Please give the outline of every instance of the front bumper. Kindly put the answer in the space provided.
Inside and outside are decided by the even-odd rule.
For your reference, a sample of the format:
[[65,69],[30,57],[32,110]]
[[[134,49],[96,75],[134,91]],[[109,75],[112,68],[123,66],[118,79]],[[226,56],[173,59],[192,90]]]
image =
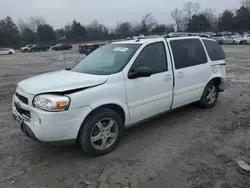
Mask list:
[[[24,104],[20,101],[13,95],[12,109],[14,118],[18,120],[20,128],[26,135],[34,140],[44,142],[58,142],[66,140],[76,140],[77,136],[82,123],[85,118],[92,110],[89,106],[85,106],[80,108],[74,109],[69,109],[68,111],[58,112],[49,112],[38,109]],[[15,106],[15,102],[18,102],[20,106],[26,110],[29,110],[30,114],[30,118],[25,117],[17,111]]]

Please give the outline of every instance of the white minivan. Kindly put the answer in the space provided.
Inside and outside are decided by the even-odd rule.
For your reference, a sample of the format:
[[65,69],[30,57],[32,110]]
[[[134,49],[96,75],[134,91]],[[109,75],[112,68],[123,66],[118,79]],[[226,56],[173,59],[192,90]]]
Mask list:
[[108,44],[99,48],[69,70],[63,70],[47,73],[29,78],[18,83],[12,104],[14,118],[18,121],[21,129],[27,136],[37,141],[44,142],[72,141],[79,143],[84,150],[91,155],[101,155],[112,151],[117,145],[122,135],[123,130],[142,121],[165,112],[197,101],[202,108],[210,108],[215,105],[220,91],[224,89],[226,76],[225,67],[225,54],[216,41],[210,39],[197,37],[159,38],[144,38],[130,40]]

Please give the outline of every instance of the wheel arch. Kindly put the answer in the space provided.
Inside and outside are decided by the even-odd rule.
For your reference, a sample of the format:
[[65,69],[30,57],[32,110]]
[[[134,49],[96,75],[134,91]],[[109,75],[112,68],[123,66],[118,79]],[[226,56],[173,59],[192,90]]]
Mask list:
[[103,108],[107,108],[114,111],[115,112],[120,116],[123,122],[124,127],[125,129],[126,120],[127,116],[125,111],[123,107],[122,106],[115,103],[107,103],[109,104],[104,104],[99,106],[95,108],[91,111],[90,112],[85,118],[83,121],[81,126],[78,132],[77,137],[77,141],[79,138],[79,134],[83,126],[85,121],[92,115],[97,111]]
[[218,87],[224,80],[225,79],[221,76],[217,75],[215,76],[210,78],[206,85],[205,86],[203,90],[202,95],[204,93],[205,89],[209,83],[212,83],[210,82],[216,83],[214,84]]
[[211,82],[212,82],[217,86],[218,86],[222,83],[224,79],[221,77],[218,76],[211,78],[207,84]]
[[102,108],[107,108],[112,110],[118,114],[121,118],[124,124],[125,124],[126,119],[126,115],[124,110],[120,105],[113,103],[108,103],[110,104],[105,104],[97,107],[91,111],[89,115],[87,117],[92,114],[96,112],[98,110]]

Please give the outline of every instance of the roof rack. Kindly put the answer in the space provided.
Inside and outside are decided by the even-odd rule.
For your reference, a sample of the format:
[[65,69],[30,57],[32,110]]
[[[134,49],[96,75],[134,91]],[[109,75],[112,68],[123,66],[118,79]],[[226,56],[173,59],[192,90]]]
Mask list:
[[142,39],[149,39],[160,38],[163,36],[140,36],[136,38],[136,42],[139,42],[141,38]]
[[[137,37],[133,40],[135,40],[135,42],[140,42],[141,39],[147,39],[162,38],[169,38],[184,37],[203,37],[204,34],[196,33],[171,33],[173,34],[169,33],[171,34],[167,34],[164,36],[141,36]],[[132,37],[131,38],[132,40]]]

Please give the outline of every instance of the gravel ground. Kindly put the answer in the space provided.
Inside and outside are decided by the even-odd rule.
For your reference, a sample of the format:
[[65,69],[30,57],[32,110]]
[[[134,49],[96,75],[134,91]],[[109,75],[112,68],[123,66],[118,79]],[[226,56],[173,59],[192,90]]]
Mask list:
[[75,51],[62,52],[18,53],[14,56],[0,56],[0,188],[8,187],[25,188],[29,187],[38,188],[42,187],[59,188],[135,188],[139,187],[146,188],[250,188],[250,173],[241,170],[237,165],[236,159],[250,161],[250,80],[250,46],[227,46],[223,48],[227,54],[228,89],[220,95],[218,103],[213,109],[203,110],[194,105],[187,106],[127,130],[118,148],[110,154],[96,158],[90,158],[77,146],[55,146],[39,144],[31,140],[24,135],[12,118],[11,107],[11,99],[18,81],[40,73],[64,68],[84,57]]

